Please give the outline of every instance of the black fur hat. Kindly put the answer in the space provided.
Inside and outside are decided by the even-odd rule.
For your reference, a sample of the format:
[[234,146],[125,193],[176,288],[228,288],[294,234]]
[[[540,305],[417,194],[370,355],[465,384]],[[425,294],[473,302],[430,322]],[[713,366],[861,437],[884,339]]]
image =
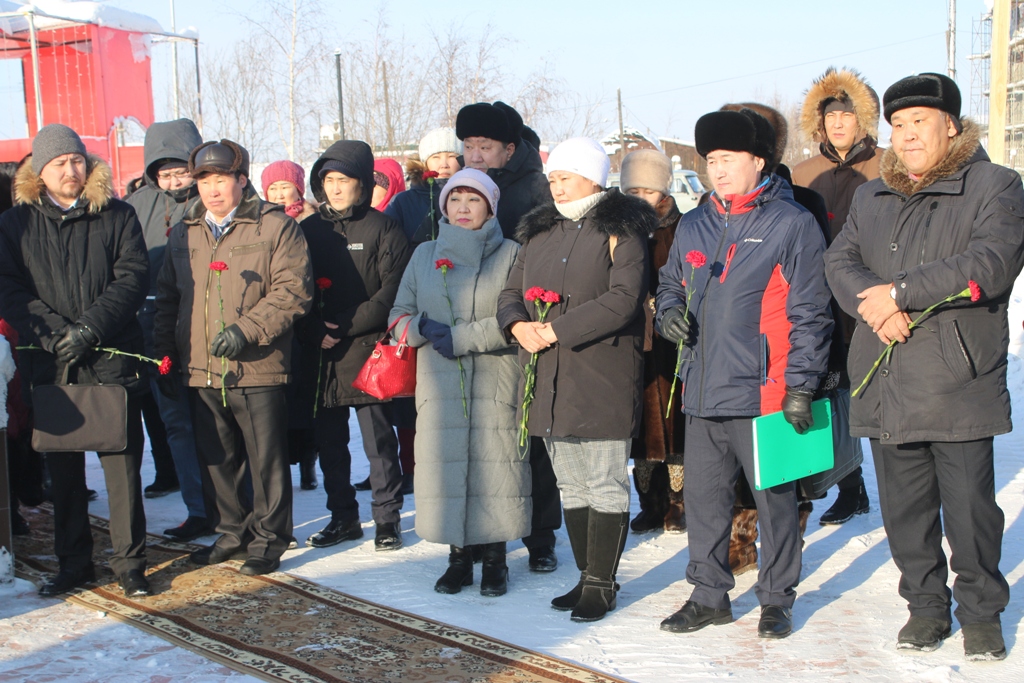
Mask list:
[[937,109],[950,115],[955,122],[959,122],[961,109],[961,93],[955,82],[945,75],[934,73],[923,73],[904,78],[889,87],[883,95],[884,117],[890,124],[892,115],[900,110],[913,107],[924,107]]
[[524,125],[521,115],[511,106],[501,101],[495,101],[493,106],[499,109],[505,114],[509,124],[509,132],[511,139],[507,142],[511,142],[518,146],[521,142]]
[[535,149],[539,151],[541,144],[541,140],[539,136],[531,127],[524,125],[523,127],[521,136],[523,140],[530,143]]
[[699,118],[695,127],[695,144],[698,154],[705,158],[711,152],[717,150],[742,151],[764,159],[767,164],[773,160],[776,141],[775,132],[768,120],[750,108],[744,108],[739,111],[718,111],[706,114]]
[[462,107],[458,113],[456,121],[456,135],[461,141],[469,137],[484,137],[500,141],[505,143],[514,142],[510,124],[507,114],[500,108],[489,103],[476,103]]

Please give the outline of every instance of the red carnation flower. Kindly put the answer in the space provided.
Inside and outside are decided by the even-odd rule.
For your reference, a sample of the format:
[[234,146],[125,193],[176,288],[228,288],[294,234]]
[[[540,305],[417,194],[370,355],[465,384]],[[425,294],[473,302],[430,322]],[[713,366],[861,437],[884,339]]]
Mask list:
[[221,261],[210,262],[210,269],[214,271],[220,272],[228,270],[228,266],[225,262]]
[[165,237],[169,237],[171,232],[173,228],[173,226],[169,226],[166,231],[165,236]]
[[169,356],[165,356],[162,360],[159,365],[159,375],[166,375],[170,374],[172,366],[172,362]]
[[546,290],[540,287],[534,287],[527,289],[524,295],[525,300],[532,302],[542,298],[544,295]]
[[547,303],[554,304],[560,302],[560,295],[554,291],[549,290],[544,292],[540,298],[543,301]]
[[828,212],[827,215],[828,220],[831,221],[835,219],[835,214],[832,212]]
[[330,289],[333,283],[330,279],[325,277],[321,277],[316,279],[315,283],[318,289],[323,290]]
[[969,280],[970,299],[972,302],[976,302],[980,300],[982,293],[979,285],[973,280]]
[[706,256],[701,252],[697,250],[690,250],[685,257],[685,261],[694,268],[701,268],[706,264],[707,260]]
[[445,259],[438,259],[435,263],[435,269],[440,269],[445,268],[450,269],[454,268],[453,262],[449,259],[443,258]]
[[435,171],[428,170],[423,172],[422,179],[426,181],[435,178],[439,177],[439,173]]

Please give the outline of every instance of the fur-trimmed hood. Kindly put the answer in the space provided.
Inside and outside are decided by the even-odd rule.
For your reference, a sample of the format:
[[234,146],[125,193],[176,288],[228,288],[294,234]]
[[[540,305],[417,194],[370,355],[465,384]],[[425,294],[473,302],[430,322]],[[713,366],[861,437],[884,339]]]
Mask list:
[[[637,236],[645,238],[658,228],[658,219],[653,208],[646,202],[630,195],[623,194],[616,188],[606,190],[606,197],[597,203],[585,216],[594,227],[604,234],[618,238]],[[523,217],[515,233],[515,240],[524,245],[535,236],[552,229],[557,221],[568,220],[559,212],[554,204],[547,204],[534,209]]]
[[917,181],[911,179],[905,166],[891,147],[884,152],[880,164],[880,177],[887,187],[904,195],[909,196],[958,171],[973,159],[980,147],[980,133],[976,124],[964,116],[961,120],[963,131],[952,139],[950,147],[945,158],[936,166],[922,175]]
[[[88,201],[87,212],[95,214],[101,212],[114,197],[111,169],[107,163],[97,156],[91,154],[87,156],[87,172],[85,184],[80,198]],[[46,194],[46,187],[41,177],[32,170],[31,155],[28,155],[22,162],[16,173],[14,186],[15,204],[37,204],[41,205]]]
[[877,140],[880,108],[878,95],[857,71],[845,68],[840,70],[830,67],[822,76],[815,80],[806,93],[800,117],[800,129],[805,136],[819,142],[827,141],[824,129],[823,107],[827,100],[836,99],[848,101],[854,108],[857,118],[859,128],[867,135]]

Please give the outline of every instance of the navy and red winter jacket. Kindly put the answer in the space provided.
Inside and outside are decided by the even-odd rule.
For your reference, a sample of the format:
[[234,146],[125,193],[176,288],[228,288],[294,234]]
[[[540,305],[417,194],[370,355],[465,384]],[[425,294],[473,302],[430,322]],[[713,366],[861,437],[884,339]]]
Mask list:
[[[686,306],[687,286],[694,287],[689,309],[697,321],[695,342],[683,354],[693,359],[683,363],[679,374],[683,387],[683,412],[698,417],[751,417],[779,411],[787,387],[814,392],[826,373],[833,320],[830,310],[830,294],[824,271],[825,240],[812,214],[794,202],[791,186],[774,174],[753,193],[722,203],[717,197],[684,215],[679,224],[667,264],[661,269],[657,300],[657,320],[672,306]],[[706,255],[707,264],[692,273],[685,256],[694,249]]]

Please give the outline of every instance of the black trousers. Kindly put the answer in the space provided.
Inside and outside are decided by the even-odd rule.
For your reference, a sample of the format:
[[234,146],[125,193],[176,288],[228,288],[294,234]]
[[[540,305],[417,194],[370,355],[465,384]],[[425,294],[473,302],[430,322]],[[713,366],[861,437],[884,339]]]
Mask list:
[[944,531],[952,552],[948,565],[956,575],[952,592],[957,602],[956,616],[961,625],[979,622],[998,622],[1009,600],[1009,587],[999,568],[1004,521],[1004,516],[995,499],[992,437],[976,441],[955,443],[936,442],[889,445],[870,440],[878,482],[880,506],[892,556],[901,573],[899,593],[907,602],[911,615],[950,620],[951,592],[947,586],[947,559],[941,545]]
[[760,491],[755,490],[753,463],[752,418],[715,418],[705,419],[688,416],[686,422],[684,496],[686,505],[690,560],[686,572],[687,581],[695,587],[689,599],[705,606],[722,609],[730,606],[728,591],[736,585],[729,563],[728,550],[732,525],[736,483],[741,473],[745,474],[757,508],[761,547],[759,573],[755,591],[761,605],[792,606],[800,576],[802,554],[795,483],[788,483]]
[[[103,468],[110,509],[110,533],[113,551],[109,561],[112,570],[118,575],[134,569],[142,570],[146,567],[145,548],[146,525],[140,473],[144,441],[139,400],[133,397],[128,400],[127,423],[127,448],[119,453],[98,453]],[[93,542],[89,520],[85,468],[85,454],[81,452],[47,453],[47,462],[51,476],[55,534],[54,545],[61,569],[79,571],[92,563]]]
[[560,495],[555,474],[542,437],[530,437],[530,456],[533,508],[530,534],[521,540],[528,549],[555,545],[554,531],[560,528],[562,520]]
[[[287,404],[284,385],[228,389],[226,393],[227,406],[223,406],[221,390],[211,388],[194,388],[194,428],[200,465],[207,470],[220,520],[215,528],[221,535],[216,544],[226,549],[247,548],[250,557],[279,558],[293,539],[292,494],[291,470],[288,463]],[[252,502],[247,493],[247,479],[251,474]]]
[[160,415],[159,408],[155,398],[151,393],[147,392],[140,399],[145,428],[149,436],[151,451],[155,468],[155,476],[154,483],[165,484],[173,484],[179,482],[168,440],[166,427]]
[[[392,418],[389,403],[354,406],[362,437],[364,450],[371,466],[369,479],[372,491],[372,516],[375,524],[398,523],[404,498],[401,493],[402,479],[398,455],[398,441],[392,423]],[[332,519],[348,522],[359,518],[358,504],[354,488],[351,484],[351,453],[349,449],[349,406],[319,408],[314,426],[328,508],[332,514]]]

